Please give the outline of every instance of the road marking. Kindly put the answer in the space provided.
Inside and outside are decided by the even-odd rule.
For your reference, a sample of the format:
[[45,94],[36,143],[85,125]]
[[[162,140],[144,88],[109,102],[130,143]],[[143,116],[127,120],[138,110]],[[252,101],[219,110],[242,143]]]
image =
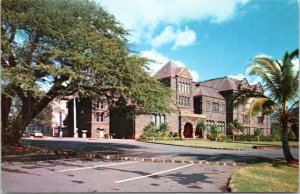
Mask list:
[[171,169],[164,171],[162,171],[158,172],[143,176],[140,176],[128,179],[120,180],[113,183],[120,183],[134,180],[148,177],[156,175],[161,174],[168,172],[174,171],[180,169],[188,167],[193,165],[194,164],[189,164],[187,165]]
[[57,173],[69,171],[83,170],[87,169],[91,169],[101,167],[113,166],[117,165],[121,165],[125,164],[136,163],[140,161],[133,161],[131,162],[116,163],[112,164],[100,165],[89,167],[85,167],[77,168],[69,169],[61,170],[50,172],[48,173]]

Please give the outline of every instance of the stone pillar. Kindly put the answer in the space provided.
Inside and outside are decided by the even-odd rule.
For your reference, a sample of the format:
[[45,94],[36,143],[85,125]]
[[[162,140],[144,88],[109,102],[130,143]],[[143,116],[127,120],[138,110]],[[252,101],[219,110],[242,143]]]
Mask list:
[[184,135],[184,127],[181,123],[180,134],[181,138],[184,139],[185,138]]
[[196,137],[195,132],[197,131],[194,129],[192,129],[192,138],[195,139]]

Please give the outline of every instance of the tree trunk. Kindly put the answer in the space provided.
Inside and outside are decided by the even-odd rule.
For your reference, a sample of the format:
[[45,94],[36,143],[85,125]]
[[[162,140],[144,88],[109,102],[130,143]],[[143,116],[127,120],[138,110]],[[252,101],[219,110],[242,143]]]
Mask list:
[[38,102],[33,101],[31,98],[28,98],[23,101],[21,112],[19,114],[15,119],[11,121],[12,125],[5,127],[7,128],[2,128],[2,134],[1,132],[2,141],[2,145],[8,145],[17,146],[21,145],[21,140],[22,136],[25,131],[28,124],[45,108],[52,99],[47,97],[47,98]]
[[2,94],[1,95],[1,120],[2,124],[1,128],[4,129],[8,127],[8,119],[9,113],[11,109],[12,99]]
[[21,144],[21,140],[22,136],[26,129],[26,127],[34,117],[32,118],[31,118],[28,113],[27,115],[22,114],[11,122],[13,123],[13,124],[4,129],[2,135],[2,145],[20,146]]
[[287,162],[291,164],[295,164],[298,163],[298,160],[295,159],[291,153],[290,150],[288,139],[288,125],[287,121],[283,120],[282,123],[282,147],[284,155],[285,158]]

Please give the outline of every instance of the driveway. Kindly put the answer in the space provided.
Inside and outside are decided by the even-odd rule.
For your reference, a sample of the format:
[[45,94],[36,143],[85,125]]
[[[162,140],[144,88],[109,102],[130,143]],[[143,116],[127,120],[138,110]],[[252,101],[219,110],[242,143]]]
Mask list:
[[[24,143],[28,145],[37,146],[60,149],[66,149],[78,151],[85,151],[103,155],[118,155],[134,157],[153,158],[163,158],[183,160],[208,160],[214,162],[233,162],[250,163],[263,161],[267,159],[283,158],[283,153],[282,149],[268,150],[249,150],[245,151],[233,150],[221,150],[200,148],[186,147],[167,145],[147,143],[132,140],[110,139],[95,140],[83,139],[64,138],[62,139],[24,140]],[[298,148],[294,149],[290,150],[297,159],[299,157]]]

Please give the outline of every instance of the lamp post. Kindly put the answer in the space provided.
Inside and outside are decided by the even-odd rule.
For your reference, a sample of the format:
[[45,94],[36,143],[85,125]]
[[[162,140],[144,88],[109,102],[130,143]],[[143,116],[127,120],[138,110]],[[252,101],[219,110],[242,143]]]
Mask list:
[[77,125],[76,110],[76,98],[77,94],[75,94],[73,100],[73,119],[74,117],[73,122],[74,129],[73,127],[74,133],[74,138],[78,138],[78,132]]

